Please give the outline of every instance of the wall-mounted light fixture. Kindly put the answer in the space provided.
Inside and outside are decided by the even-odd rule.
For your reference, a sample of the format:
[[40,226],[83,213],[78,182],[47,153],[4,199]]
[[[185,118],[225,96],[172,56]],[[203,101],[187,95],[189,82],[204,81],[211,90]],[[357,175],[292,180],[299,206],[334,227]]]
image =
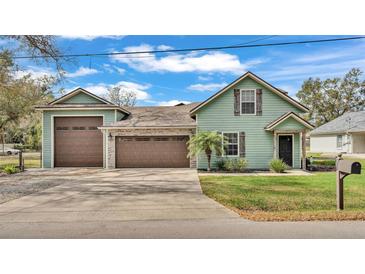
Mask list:
[[111,133],[110,132],[108,136],[109,140],[112,140],[113,137]]

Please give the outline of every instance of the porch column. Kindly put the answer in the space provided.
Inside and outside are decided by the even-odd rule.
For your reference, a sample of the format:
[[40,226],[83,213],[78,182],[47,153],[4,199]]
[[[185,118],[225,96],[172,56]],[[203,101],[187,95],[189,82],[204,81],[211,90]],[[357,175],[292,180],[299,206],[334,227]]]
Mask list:
[[277,144],[276,131],[273,131],[273,159],[276,159],[277,157]]
[[[115,160],[115,140],[116,140],[115,136],[116,135],[111,132],[107,131],[107,168],[112,169],[116,167]],[[109,137],[109,134],[111,134],[111,137]]]
[[301,138],[302,146],[301,144],[302,150],[302,169],[305,170],[306,170],[306,132],[304,129],[301,133]]

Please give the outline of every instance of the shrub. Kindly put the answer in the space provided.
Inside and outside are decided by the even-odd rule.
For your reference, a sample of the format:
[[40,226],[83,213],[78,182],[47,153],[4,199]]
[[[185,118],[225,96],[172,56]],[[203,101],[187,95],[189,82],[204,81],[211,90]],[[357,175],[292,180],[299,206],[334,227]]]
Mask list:
[[6,165],[3,168],[3,172],[7,173],[8,174],[13,174],[19,172],[18,168],[14,165],[10,164]]
[[223,170],[224,169],[224,165],[225,163],[224,159],[218,159],[216,163],[218,171],[219,170]]
[[275,172],[278,173],[283,173],[288,167],[285,162],[281,159],[272,159],[270,163],[270,169]]
[[242,158],[238,158],[240,159],[224,159],[223,162],[223,169],[230,172],[242,172],[246,169],[247,165],[248,164],[246,159]]
[[336,164],[336,160],[332,159],[314,159],[312,162],[313,165],[317,165],[330,166],[335,166]]
[[237,159],[235,162],[235,167],[237,171],[243,172],[246,168],[248,164],[247,160],[243,158],[239,158],[241,159]]
[[231,159],[228,159],[224,160],[224,170],[232,172],[234,169],[234,164],[232,160]]

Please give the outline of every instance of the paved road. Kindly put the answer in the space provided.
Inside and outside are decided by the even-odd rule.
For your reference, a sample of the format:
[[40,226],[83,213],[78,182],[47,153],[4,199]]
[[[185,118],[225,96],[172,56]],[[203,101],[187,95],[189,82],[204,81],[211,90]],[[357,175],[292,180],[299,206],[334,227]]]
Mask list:
[[20,180],[26,183],[38,181],[58,181],[62,184],[43,191],[11,201],[0,205],[0,238],[365,238],[365,222],[252,222],[242,218],[202,194],[196,171],[189,169],[132,169],[112,170],[90,169],[56,169],[54,170],[35,170],[14,176],[0,178],[0,182],[6,180]]

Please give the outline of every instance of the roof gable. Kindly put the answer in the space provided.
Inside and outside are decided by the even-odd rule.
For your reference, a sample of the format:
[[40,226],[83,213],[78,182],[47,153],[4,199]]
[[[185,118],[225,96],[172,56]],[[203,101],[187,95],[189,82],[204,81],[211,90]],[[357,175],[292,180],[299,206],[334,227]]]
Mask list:
[[264,129],[270,131],[280,127],[283,126],[285,127],[285,124],[293,124],[289,122],[299,123],[302,127],[304,127],[309,129],[313,129],[315,127],[314,126],[304,119],[295,113],[293,112],[288,112],[268,124]]
[[350,112],[346,113],[339,117],[327,123],[320,126],[311,132],[311,135],[332,134],[338,133],[353,132],[365,132],[365,111],[359,111],[357,112]]
[[269,90],[276,94],[283,99],[296,107],[301,110],[305,112],[308,112],[308,108],[303,105],[294,99],[290,97],[287,93],[273,86],[257,76],[251,72],[248,72],[243,75],[216,93],[200,104],[193,109],[191,111],[191,115],[193,115],[201,108],[208,104],[215,99],[238,84],[242,81],[247,78],[249,78],[263,86]]
[[49,105],[64,104],[98,104],[115,105],[105,99],[98,96],[84,89],[80,88],[76,88],[76,89],[67,94],[51,102]]

